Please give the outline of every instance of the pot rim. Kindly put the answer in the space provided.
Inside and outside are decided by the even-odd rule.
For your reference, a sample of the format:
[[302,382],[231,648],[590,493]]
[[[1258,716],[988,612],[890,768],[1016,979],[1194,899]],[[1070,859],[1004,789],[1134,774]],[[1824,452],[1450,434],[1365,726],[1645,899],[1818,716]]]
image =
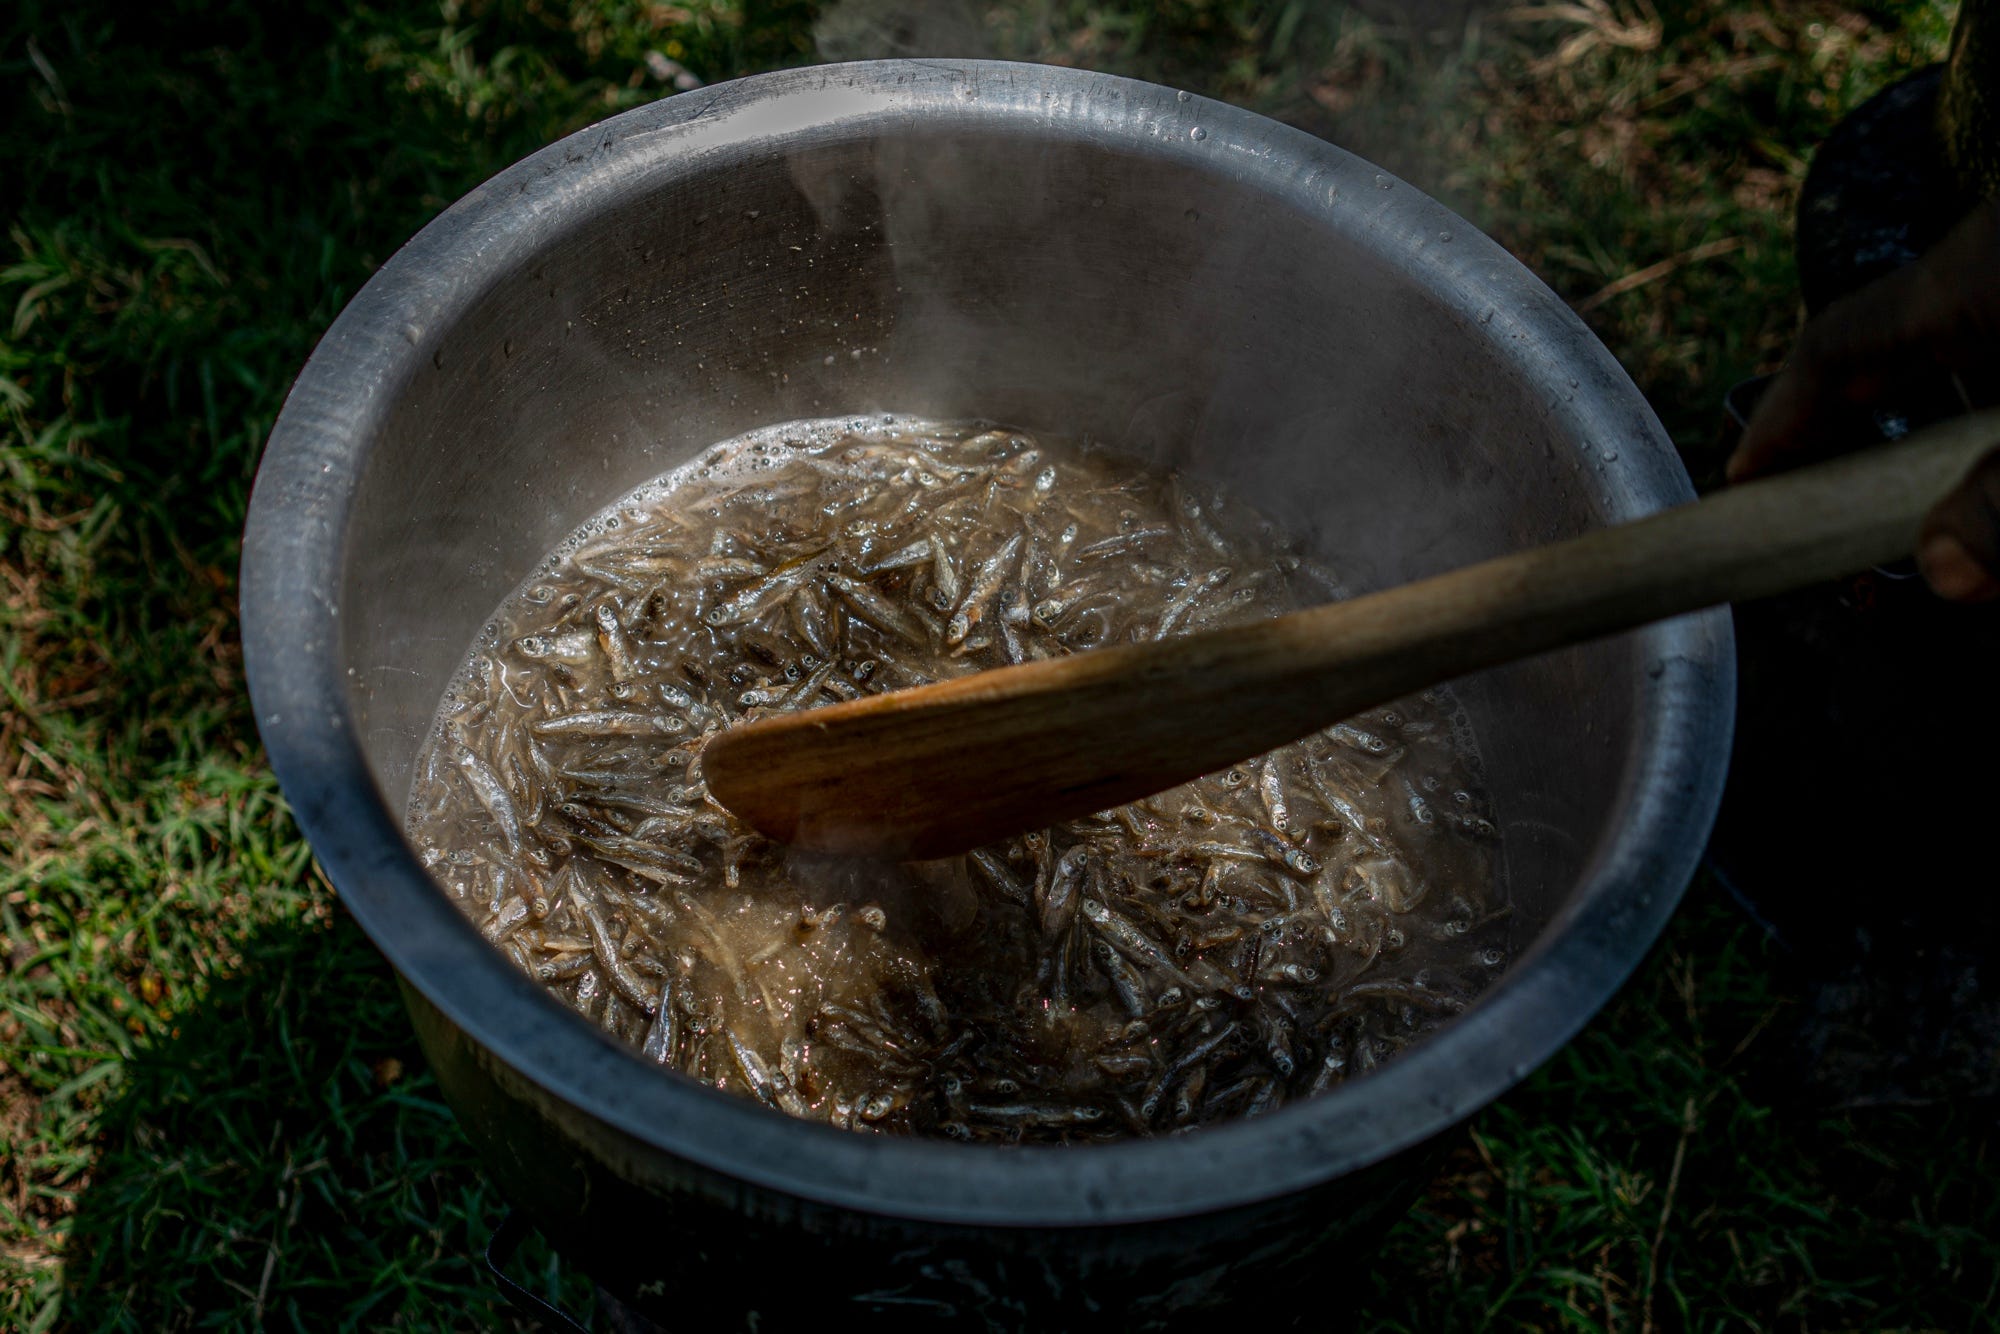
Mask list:
[[504,170],[431,221],[364,286],[325,334],[292,388],[259,467],[246,531],[241,578],[245,666],[258,729],[298,822],[352,914],[400,974],[475,1042],[545,1092],[649,1147],[760,1188],[837,1207],[955,1225],[1074,1226],[1131,1223],[1240,1207],[1323,1183],[1420,1143],[1503,1094],[1578,1032],[1642,960],[1691,879],[1720,799],[1733,719],[1734,660],[1726,608],[1631,632],[1639,717],[1620,823],[1599,841],[1567,906],[1497,984],[1443,1032],[1336,1093],[1186,1136],[1054,1149],[962,1145],[861,1134],[803,1122],[651,1066],[554,1000],[485,941],[421,868],[365,760],[343,680],[339,605],[349,507],[395,398],[441,334],[482,298],[487,282],[615,198],[658,189],[722,153],[768,152],[791,140],[1029,122],[1039,135],[1149,155],[1219,174],[1333,230],[1357,236],[1488,336],[1528,376],[1531,364],[1563,363],[1576,382],[1550,411],[1579,440],[1619,440],[1620,454],[1595,464],[1608,518],[1623,519],[1693,498],[1687,476],[1656,418],[1620,366],[1561,300],[1495,243],[1429,198],[1337,147],[1248,111],[1117,76],[1000,61],[868,61],[760,75],[672,97],[586,128]]

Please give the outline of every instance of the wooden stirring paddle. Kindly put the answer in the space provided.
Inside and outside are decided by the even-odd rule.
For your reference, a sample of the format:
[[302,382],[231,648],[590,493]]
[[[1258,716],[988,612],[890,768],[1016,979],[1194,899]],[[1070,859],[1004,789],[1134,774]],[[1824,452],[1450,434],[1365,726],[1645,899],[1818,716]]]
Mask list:
[[998,838],[1116,806],[1264,752],[1367,708],[1476,670],[1720,603],[1769,596],[1909,555],[1923,517],[2000,438],[2000,410],[1933,426],[1900,443],[1727,490],[1689,505],[1367,596],[1200,634],[1078,653],[739,725],[714,736],[700,758],[711,794],[765,835],[816,850],[923,860],[964,851]]

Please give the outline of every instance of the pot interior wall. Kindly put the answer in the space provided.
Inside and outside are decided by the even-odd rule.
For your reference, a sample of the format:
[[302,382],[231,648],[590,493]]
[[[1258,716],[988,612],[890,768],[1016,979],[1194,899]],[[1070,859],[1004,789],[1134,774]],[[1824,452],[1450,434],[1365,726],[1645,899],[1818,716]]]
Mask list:
[[[1330,197],[1326,216],[1307,217],[1232,178],[1226,154],[1202,170],[1175,156],[1075,139],[910,131],[894,136],[825,133],[727,172],[684,163],[654,190],[588,211],[580,201],[561,241],[491,282],[453,327],[409,330],[433,355],[419,365],[371,454],[348,529],[341,620],[356,722],[377,783],[399,810],[415,752],[450,674],[497,603],[584,517],[718,440],[773,421],[887,411],[995,419],[1050,433],[1089,434],[1230,486],[1303,535],[1358,593],[1578,530],[1611,516],[1578,477],[1587,444],[1564,434],[1549,385],[1532,379],[1506,347],[1507,310],[1466,308],[1412,275],[1453,244],[1446,230],[1363,246],[1373,198]],[[1505,838],[1520,937],[1527,939],[1558,912],[1619,798],[1639,744],[1633,653],[1619,639],[1482,675],[1459,689],[1474,718]]]

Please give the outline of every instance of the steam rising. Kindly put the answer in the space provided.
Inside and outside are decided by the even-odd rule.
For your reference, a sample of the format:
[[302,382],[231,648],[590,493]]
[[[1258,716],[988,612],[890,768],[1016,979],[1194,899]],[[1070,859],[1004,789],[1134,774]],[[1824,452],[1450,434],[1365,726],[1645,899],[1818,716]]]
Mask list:
[[816,48],[824,61],[845,61],[896,58],[981,58],[999,55],[974,6],[967,0],[843,0],[825,7],[813,27]]

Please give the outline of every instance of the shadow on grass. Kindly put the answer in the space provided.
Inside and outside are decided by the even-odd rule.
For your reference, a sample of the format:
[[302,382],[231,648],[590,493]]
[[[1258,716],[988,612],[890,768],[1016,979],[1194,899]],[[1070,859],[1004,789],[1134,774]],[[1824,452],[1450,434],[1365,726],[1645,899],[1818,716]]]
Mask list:
[[1707,875],[1698,879],[1652,956],[1607,1009],[1533,1078],[1477,1117],[1380,1256],[1363,1328],[1429,1334],[1495,1329],[1991,1329],[2000,1310],[2000,1172],[1993,1105],[1960,1098],[1925,1106],[1827,1110],[1796,1083],[1794,1055],[1803,981]]
[[[1448,1331],[1504,1326],[1589,1329],[1734,1323],[1747,1328],[1892,1327],[1977,1328],[1991,1322],[2000,1256],[2000,1211],[1990,1113],[1968,1106],[1835,1115],[1779,1111],[1768,1077],[1793,1010],[1754,934],[1708,884],[1698,886],[1655,955],[1612,1007],[1535,1078],[1454,1135],[1422,1202],[1339,1301],[1358,1329]],[[288,1329],[523,1329],[487,1282],[479,1256],[504,1210],[424,1070],[389,970],[348,920],[253,931],[236,966],[161,1039],[140,1043],[99,1120],[101,1155],[70,1226],[62,1328],[81,1330]],[[571,1310],[589,1309],[589,1285],[533,1244],[512,1269]]]
[[[102,1118],[101,1156],[70,1227],[62,1328],[161,1332],[192,1328],[341,1329],[518,1328],[487,1281],[479,1257],[503,1210],[424,1069],[390,971],[355,926],[343,918],[319,927],[268,928],[248,939],[242,963],[160,1041],[137,1050]],[[538,1285],[576,1309],[586,1305],[587,1284],[562,1290],[545,1250],[532,1250],[518,1260],[514,1271],[536,1270]]]

